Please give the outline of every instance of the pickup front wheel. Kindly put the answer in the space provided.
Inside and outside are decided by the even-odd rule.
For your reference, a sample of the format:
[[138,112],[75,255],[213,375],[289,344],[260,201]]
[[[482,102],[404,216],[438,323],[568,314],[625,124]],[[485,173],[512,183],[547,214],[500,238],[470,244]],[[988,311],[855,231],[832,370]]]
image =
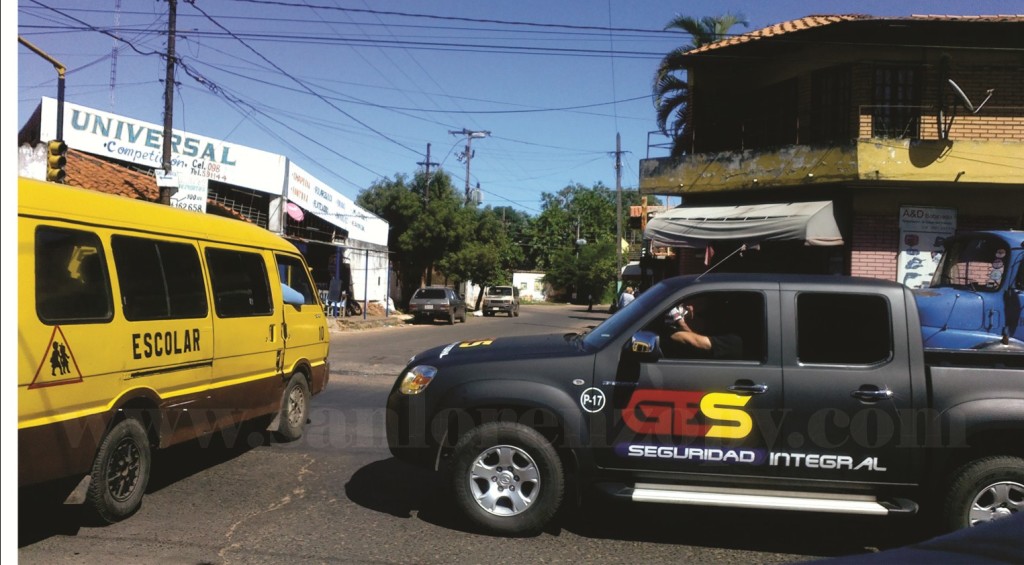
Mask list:
[[538,534],[557,512],[562,500],[564,489],[564,478],[561,460],[548,440],[532,428],[510,422],[491,422],[472,429],[460,439],[454,450],[453,467],[454,490],[458,506],[475,523],[490,533],[522,536]]
[[1024,511],[1024,459],[1010,456],[993,456],[974,461],[962,467],[954,474],[945,504],[943,516],[947,531],[978,525]]

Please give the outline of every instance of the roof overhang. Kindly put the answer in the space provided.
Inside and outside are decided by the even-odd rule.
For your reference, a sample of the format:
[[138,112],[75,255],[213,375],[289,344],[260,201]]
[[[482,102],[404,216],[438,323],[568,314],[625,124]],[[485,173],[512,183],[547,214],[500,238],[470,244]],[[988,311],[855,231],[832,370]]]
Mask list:
[[844,243],[835,220],[832,201],[818,201],[710,207],[680,207],[657,215],[648,222],[644,236],[659,245],[678,247],[702,247],[717,241],[730,241],[754,244],[769,241],[803,241],[806,245],[819,246],[838,246]]

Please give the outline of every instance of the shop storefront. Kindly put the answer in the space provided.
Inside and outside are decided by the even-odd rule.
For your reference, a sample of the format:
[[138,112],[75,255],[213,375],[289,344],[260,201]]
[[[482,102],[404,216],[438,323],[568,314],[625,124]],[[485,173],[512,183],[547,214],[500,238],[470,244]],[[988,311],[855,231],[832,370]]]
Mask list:
[[[360,301],[387,301],[390,275],[387,246],[388,226],[384,220],[357,206],[353,201],[316,178],[284,156],[180,130],[173,130],[170,174],[162,172],[163,129],[158,125],[65,102],[63,112],[63,138],[69,148],[92,155],[136,172],[141,171],[152,174],[156,185],[171,189],[170,205],[205,213],[210,203],[291,240],[305,255],[318,285],[326,293],[335,284]],[[35,114],[19,135],[19,142],[33,145],[56,138],[57,100],[43,98]]]

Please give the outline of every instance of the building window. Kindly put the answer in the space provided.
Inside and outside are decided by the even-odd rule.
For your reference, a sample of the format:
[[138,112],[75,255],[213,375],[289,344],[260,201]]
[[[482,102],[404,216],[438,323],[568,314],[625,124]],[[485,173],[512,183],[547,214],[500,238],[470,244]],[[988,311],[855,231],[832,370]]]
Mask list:
[[743,149],[762,149],[794,144],[798,142],[798,82],[794,78],[756,91],[745,105],[745,114],[742,126],[743,134]]
[[846,67],[819,70],[813,73],[809,133],[809,143],[832,144],[848,141],[852,138],[851,133],[850,95],[851,91],[850,70]]
[[901,67],[877,67],[874,74],[872,137],[899,139],[919,137],[921,112],[920,103],[920,73],[917,69]]

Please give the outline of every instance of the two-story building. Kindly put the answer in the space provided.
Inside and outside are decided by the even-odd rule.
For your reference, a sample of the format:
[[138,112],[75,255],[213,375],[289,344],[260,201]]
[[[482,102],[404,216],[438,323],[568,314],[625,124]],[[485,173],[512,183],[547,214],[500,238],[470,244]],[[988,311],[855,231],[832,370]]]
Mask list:
[[1003,229],[1024,227],[1024,15],[875,17],[864,15],[822,15],[782,23],[697,48],[685,54],[689,125],[684,157],[640,160],[640,193],[682,197],[682,206],[657,215],[646,225],[645,238],[677,249],[675,254],[654,254],[671,264],[658,272],[696,273],[720,263],[718,270],[853,274],[895,280],[917,287],[929,281],[944,238],[955,232],[982,228]]

